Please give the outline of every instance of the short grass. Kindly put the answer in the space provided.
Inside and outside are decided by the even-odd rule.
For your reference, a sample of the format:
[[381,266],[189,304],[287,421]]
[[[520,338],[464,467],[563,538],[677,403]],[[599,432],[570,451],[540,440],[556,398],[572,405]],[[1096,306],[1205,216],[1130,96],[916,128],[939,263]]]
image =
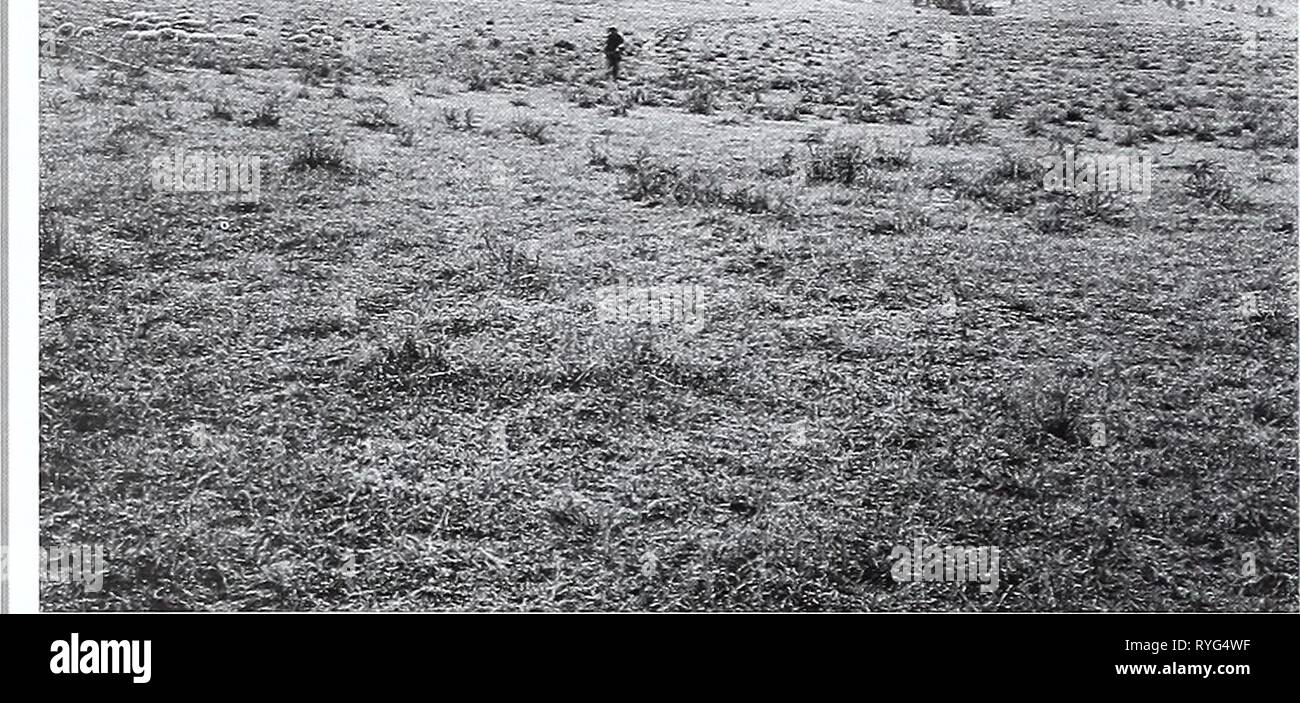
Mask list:
[[[119,25],[73,44],[140,68],[108,63],[65,47],[42,63],[41,521],[43,543],[103,543],[109,572],[102,592],[47,582],[43,609],[938,610],[1296,610],[1297,596],[1296,24],[1291,16],[1195,15],[1160,7],[1024,2],[1006,17],[962,18],[900,2],[745,3],[341,2],[329,13],[278,0],[136,3],[234,37],[204,42],[126,40]],[[1150,200],[1115,202],[1045,192],[1029,167],[1065,143],[1096,153],[1142,148],[1159,154]],[[176,148],[262,157],[261,200],[152,191],[148,163]],[[893,581],[889,553],[919,537],[931,544],[998,547],[1000,588]],[[621,284],[698,286],[700,326],[612,323],[599,316],[600,291]],[[607,83],[597,46],[607,25],[623,27],[631,43],[625,82]],[[102,24],[116,2],[42,3],[44,23]],[[942,56],[937,35],[963,32],[964,57]],[[1238,28],[1260,29],[1259,55],[1237,51]]]

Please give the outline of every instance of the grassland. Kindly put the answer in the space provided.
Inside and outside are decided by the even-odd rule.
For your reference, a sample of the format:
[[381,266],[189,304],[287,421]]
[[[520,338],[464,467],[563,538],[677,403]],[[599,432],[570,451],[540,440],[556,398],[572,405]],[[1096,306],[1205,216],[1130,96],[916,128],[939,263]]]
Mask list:
[[[278,0],[127,2],[42,2],[44,25],[100,28],[54,44],[41,66],[41,541],[105,544],[109,571],[102,592],[47,582],[43,609],[942,610],[1296,610],[1297,596],[1296,17],[1031,0],[998,17],[959,17],[898,2],[337,2],[312,8]],[[1149,200],[1047,193],[1034,161],[1062,146],[1157,155]],[[262,158],[259,200],[152,190],[150,161],[177,148]],[[1000,587],[895,582],[889,553],[919,536],[932,544],[997,546],[1001,553]],[[597,292],[620,281],[699,287],[703,325],[613,325],[596,315]],[[191,14],[197,29],[241,38],[142,41],[102,22],[138,10]],[[630,39],[625,81],[606,80],[598,43],[612,24]],[[1241,51],[1243,32],[1257,32],[1257,51]],[[960,35],[955,54],[940,47],[947,32]]]

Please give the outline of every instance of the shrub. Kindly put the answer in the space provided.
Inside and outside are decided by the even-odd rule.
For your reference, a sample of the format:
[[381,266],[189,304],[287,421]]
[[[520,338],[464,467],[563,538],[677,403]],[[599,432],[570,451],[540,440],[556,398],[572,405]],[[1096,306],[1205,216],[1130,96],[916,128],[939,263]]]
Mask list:
[[39,211],[38,240],[39,255],[41,259],[57,259],[63,255],[66,229],[64,217],[61,213],[43,204]]
[[1093,431],[1088,419],[1091,415],[1090,410],[1098,404],[1099,391],[1085,379],[1072,375],[1065,369],[1040,368],[1006,386],[998,403],[1001,423],[1012,436],[1029,446],[1038,447],[1050,444],[1082,445],[1090,441]]
[[1248,209],[1249,205],[1247,198],[1240,194],[1235,184],[1222,165],[1216,162],[1202,159],[1192,165],[1183,185],[1190,196],[1209,206],[1235,212],[1240,212]]
[[360,106],[354,118],[354,123],[359,126],[374,130],[388,130],[398,126],[397,122],[388,103],[381,101],[373,101]]
[[480,66],[476,65],[470,67],[467,72],[466,78],[469,90],[475,92],[484,92],[489,90],[500,82]]
[[222,96],[212,100],[209,104],[209,114],[212,118],[227,121],[233,121],[235,117],[235,109],[231,100],[228,97]]
[[1040,233],[1055,235],[1074,235],[1086,231],[1090,224],[1102,224],[1120,226],[1128,223],[1131,210],[1130,204],[1119,194],[1106,191],[1096,191],[1087,193],[1066,192],[1062,193],[1049,193],[1045,202],[1041,203],[1032,218],[1033,225]]
[[610,155],[608,149],[608,143],[601,144],[591,140],[587,145],[588,153],[588,164],[603,171],[607,171],[611,169]]
[[254,115],[245,123],[249,126],[258,127],[274,127],[278,126],[282,119],[282,113],[281,100],[279,96],[272,96],[263,102],[258,108]]
[[905,196],[899,196],[885,213],[876,216],[872,222],[872,229],[874,234],[889,234],[907,236],[914,236],[922,233],[930,227],[931,223],[930,213],[917,199]]
[[451,106],[446,106],[442,108],[441,114],[444,123],[450,128],[456,131],[473,131],[476,127],[476,118],[471,107],[466,107],[462,109]]
[[717,96],[713,87],[708,84],[700,84],[691,89],[685,100],[685,108],[689,113],[707,115],[713,113],[717,107]]
[[297,145],[291,154],[287,169],[291,171],[301,171],[319,169],[340,173],[354,173],[358,170],[343,144],[339,140],[312,132],[307,138]]
[[838,183],[844,185],[881,186],[882,176],[874,170],[895,170],[910,167],[914,162],[913,152],[909,145],[895,147],[885,146],[878,139],[866,144],[850,140],[838,140],[828,143],[809,143],[810,157],[806,166],[807,180],[811,183]]
[[994,100],[990,110],[990,115],[993,119],[1002,120],[1009,119],[1014,116],[1018,109],[1019,105],[1019,100],[1017,96],[1011,93],[1000,93]]
[[406,124],[399,124],[394,129],[394,134],[396,135],[398,144],[405,147],[414,146],[417,140],[418,132],[412,125]]
[[302,84],[310,86],[321,86],[323,82],[328,81],[337,77],[337,72],[331,65],[318,58],[301,68],[299,75],[299,79]]
[[914,165],[915,161],[912,145],[908,144],[893,146],[886,145],[878,139],[874,139],[864,150],[867,165],[890,170],[897,170],[909,168]]
[[782,178],[789,177],[798,171],[795,162],[795,155],[793,150],[787,149],[782,155],[771,161],[766,162],[760,165],[759,170],[763,175],[775,178]]
[[1275,148],[1293,149],[1297,148],[1297,140],[1296,119],[1294,115],[1289,116],[1278,114],[1259,121],[1258,125],[1253,129],[1247,145],[1253,150],[1259,151]]
[[762,113],[763,118],[772,121],[799,121],[800,117],[800,106],[796,103],[782,103],[763,106]]
[[1141,145],[1155,140],[1156,138],[1153,127],[1144,123],[1143,125],[1123,125],[1118,128],[1113,139],[1118,146],[1128,147]]
[[625,176],[618,185],[624,196],[634,201],[666,202],[684,206],[711,206],[724,207],[747,213],[762,213],[769,212],[784,216],[792,211],[791,203],[781,192],[772,189],[747,185],[731,188],[725,187],[718,176],[693,169],[684,169],[674,164],[666,164],[654,158],[647,149],[642,148],[633,156],[632,160],[620,167]]
[[858,142],[840,141],[827,144],[809,144],[809,159],[806,166],[807,180],[811,183],[839,183],[845,185],[851,185],[857,181],[866,168],[862,146]]
[[847,120],[852,123],[880,123],[887,122],[901,124],[911,123],[912,109],[901,102],[900,97],[887,87],[881,86],[874,91],[869,97],[859,98],[848,111]]
[[1004,149],[993,163],[981,170],[972,178],[964,178],[957,174],[950,175],[946,183],[940,184],[952,189],[959,198],[980,202],[1004,212],[1018,212],[1032,205],[1043,188],[1044,166],[1031,155]]
[[1026,136],[1043,136],[1048,130],[1048,125],[1057,122],[1057,114],[1055,110],[1048,106],[1040,106],[1030,112],[1025,118],[1023,124],[1023,130]]
[[550,125],[541,121],[529,118],[522,118],[512,121],[509,125],[510,131],[526,138],[538,145],[549,144],[552,140],[548,133]]
[[931,144],[940,146],[977,144],[987,140],[987,123],[981,119],[958,114],[947,120],[932,124],[927,133]]

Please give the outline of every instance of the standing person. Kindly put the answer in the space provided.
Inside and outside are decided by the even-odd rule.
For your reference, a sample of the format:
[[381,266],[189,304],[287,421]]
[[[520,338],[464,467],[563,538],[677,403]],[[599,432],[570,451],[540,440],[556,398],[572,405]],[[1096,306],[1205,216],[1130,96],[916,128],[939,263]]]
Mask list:
[[623,56],[624,39],[615,27],[610,27],[607,34],[604,51],[606,61],[611,75],[616,81],[619,78],[621,63]]

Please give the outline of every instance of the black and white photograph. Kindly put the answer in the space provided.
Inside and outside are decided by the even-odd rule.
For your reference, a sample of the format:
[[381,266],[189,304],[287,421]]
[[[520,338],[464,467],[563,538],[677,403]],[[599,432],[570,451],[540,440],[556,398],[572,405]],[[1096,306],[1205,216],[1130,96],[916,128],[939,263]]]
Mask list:
[[[39,306],[38,397],[27,437],[39,437],[39,467],[11,462],[5,471],[39,473],[39,610],[47,612],[572,613],[1300,613],[1297,387],[1297,3],[1278,0],[39,0],[38,25],[8,31],[39,34],[38,202],[8,203],[36,210],[39,288],[8,304]],[[69,631],[53,647],[52,673],[74,673],[91,635]],[[1132,657],[1177,650],[1129,636]]]

